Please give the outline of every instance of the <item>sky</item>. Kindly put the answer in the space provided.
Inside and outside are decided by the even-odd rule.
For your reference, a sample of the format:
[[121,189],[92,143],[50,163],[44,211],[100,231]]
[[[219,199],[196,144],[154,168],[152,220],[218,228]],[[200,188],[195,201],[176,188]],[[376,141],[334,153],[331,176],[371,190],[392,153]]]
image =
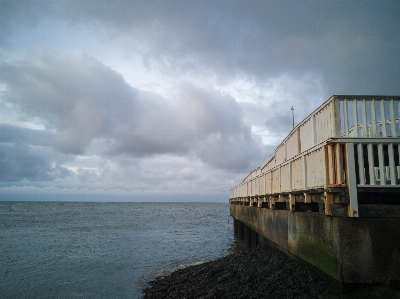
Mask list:
[[123,201],[228,201],[228,191],[240,182],[251,171],[261,165],[292,129],[292,105],[295,124],[302,120],[332,95],[357,94],[400,95],[400,1],[289,1],[250,1],[107,1],[16,1],[0,0],[0,200],[73,200],[77,199]]

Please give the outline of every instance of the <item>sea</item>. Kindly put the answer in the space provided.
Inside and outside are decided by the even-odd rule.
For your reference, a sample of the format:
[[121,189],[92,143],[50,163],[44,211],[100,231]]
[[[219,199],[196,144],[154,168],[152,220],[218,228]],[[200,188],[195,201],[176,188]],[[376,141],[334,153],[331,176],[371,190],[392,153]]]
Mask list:
[[134,202],[12,202],[0,201],[0,298],[143,298],[142,290],[148,286],[148,282],[159,276],[166,275],[177,269],[220,258],[236,250],[240,241],[234,239],[232,219],[229,215],[229,203],[198,203],[188,202],[162,203],[148,202],[144,203]]

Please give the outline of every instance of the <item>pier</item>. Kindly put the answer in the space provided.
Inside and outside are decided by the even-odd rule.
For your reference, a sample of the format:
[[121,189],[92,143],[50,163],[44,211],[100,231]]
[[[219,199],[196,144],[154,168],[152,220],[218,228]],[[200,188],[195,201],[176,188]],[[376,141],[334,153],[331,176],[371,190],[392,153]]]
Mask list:
[[385,283],[392,280],[400,281],[400,96],[355,96],[335,95],[330,98],[294,128],[263,164],[250,173],[241,183],[230,190],[230,213],[234,220],[235,233],[246,238],[255,244],[265,239],[291,254],[311,264],[342,283]]

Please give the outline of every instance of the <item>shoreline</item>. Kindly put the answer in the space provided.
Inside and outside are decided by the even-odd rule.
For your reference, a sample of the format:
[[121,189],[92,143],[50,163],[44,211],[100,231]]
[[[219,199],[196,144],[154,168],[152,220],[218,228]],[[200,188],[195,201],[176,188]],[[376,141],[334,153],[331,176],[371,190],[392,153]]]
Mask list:
[[262,244],[257,247],[251,248],[211,261],[177,270],[168,275],[159,277],[148,283],[148,287],[143,290],[143,299],[204,298],[299,298],[400,298],[400,290],[398,285],[388,285],[353,287],[344,289],[340,283],[313,267],[290,257],[280,250],[266,244]]

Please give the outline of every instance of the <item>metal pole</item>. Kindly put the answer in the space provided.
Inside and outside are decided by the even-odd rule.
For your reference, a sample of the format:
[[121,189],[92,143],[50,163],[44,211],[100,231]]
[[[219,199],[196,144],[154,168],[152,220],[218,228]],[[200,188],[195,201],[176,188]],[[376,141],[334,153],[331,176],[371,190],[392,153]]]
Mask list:
[[293,106],[291,107],[292,113],[292,126],[294,129],[294,110]]

